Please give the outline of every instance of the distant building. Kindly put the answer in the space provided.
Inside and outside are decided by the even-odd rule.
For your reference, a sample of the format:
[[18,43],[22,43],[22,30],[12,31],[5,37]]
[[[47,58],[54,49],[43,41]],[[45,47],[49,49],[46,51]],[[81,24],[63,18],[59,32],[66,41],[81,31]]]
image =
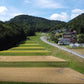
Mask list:
[[54,33],[58,33],[65,32],[68,30],[65,28],[63,29],[59,29],[54,31]]
[[[63,38],[58,41],[58,44],[64,44],[66,45],[71,43],[74,43],[78,41],[76,39],[74,39],[76,37],[76,34],[74,35],[74,33],[73,32],[67,32],[63,35]],[[75,33],[76,33],[76,32]]]
[[72,38],[72,33],[70,32],[66,32],[63,36],[63,38],[68,38],[68,39]]
[[63,38],[70,39],[70,42],[74,43],[78,41],[75,39],[73,39],[77,36],[73,34],[75,33],[71,32],[66,32],[63,36]]

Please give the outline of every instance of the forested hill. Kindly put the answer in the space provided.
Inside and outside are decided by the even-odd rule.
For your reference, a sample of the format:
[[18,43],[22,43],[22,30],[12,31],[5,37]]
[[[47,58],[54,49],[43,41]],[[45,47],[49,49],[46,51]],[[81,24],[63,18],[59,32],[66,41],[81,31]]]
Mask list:
[[68,22],[67,24],[68,28],[72,31],[72,30],[76,30],[78,34],[83,33],[84,35],[84,13],[82,14]]
[[26,15],[21,15],[17,16],[11,19],[9,22],[11,22],[22,27],[23,27],[23,28],[27,34],[31,32],[28,32],[28,30],[32,29],[33,32],[34,28],[36,32],[39,31],[37,32],[41,31],[46,32],[48,31],[53,27],[58,24],[65,23],[60,21],[55,21],[46,19],[39,17],[32,16]]
[[18,26],[17,26],[13,24],[3,23],[5,22],[0,21],[0,50],[2,50],[7,49],[14,46],[20,42],[26,39],[26,36],[22,28],[19,29]]

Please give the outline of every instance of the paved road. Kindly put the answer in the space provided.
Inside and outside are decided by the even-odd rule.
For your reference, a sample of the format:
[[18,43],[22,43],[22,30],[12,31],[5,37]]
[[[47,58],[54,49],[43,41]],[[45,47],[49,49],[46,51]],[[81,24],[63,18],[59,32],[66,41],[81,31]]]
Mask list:
[[82,58],[84,58],[84,55],[80,53],[73,51],[65,47],[60,46],[54,43],[48,42],[46,36],[43,36],[39,38],[46,43],[58,48],[59,48],[66,51],[78,56]]

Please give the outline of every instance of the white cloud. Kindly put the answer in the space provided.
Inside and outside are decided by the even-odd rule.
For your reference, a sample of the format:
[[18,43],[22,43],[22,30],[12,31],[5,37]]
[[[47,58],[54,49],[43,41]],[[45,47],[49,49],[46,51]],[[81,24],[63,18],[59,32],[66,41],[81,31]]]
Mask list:
[[0,7],[0,19],[1,21],[5,21],[9,20],[14,17],[18,15],[24,14],[22,12],[17,9],[10,7],[11,8],[7,8],[3,6],[4,7]]
[[72,19],[83,13],[84,13],[84,9],[74,9],[73,11],[72,9],[71,19]]
[[59,3],[55,2],[52,0],[36,0],[36,5],[42,8],[55,8],[53,9],[58,8],[64,8],[64,6],[63,6]]
[[5,13],[8,9],[4,6],[0,6],[0,14],[5,14]]
[[69,17],[66,12],[62,12],[61,14],[57,14],[57,13],[51,15],[50,18],[52,20],[57,20],[66,21],[70,18]]
[[31,2],[28,0],[23,1],[27,4]]

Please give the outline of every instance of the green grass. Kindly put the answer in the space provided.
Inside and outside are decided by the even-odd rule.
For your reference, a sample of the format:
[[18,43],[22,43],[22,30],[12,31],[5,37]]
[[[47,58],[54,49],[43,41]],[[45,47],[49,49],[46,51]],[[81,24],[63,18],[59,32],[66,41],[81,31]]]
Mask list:
[[45,62],[47,61],[43,62],[40,61],[36,62],[37,61],[33,62],[26,62],[22,61],[24,62],[0,62],[0,67],[68,67],[69,66],[69,62],[61,62],[63,61],[56,62],[52,62],[54,61],[50,62]]
[[46,56],[50,55],[50,52],[46,52],[48,53],[0,53],[0,56]]
[[[31,83],[23,82],[2,82],[4,81],[0,82],[0,84],[59,84],[57,83],[33,83],[29,82]],[[75,84],[75,83],[67,83],[70,84]],[[64,83],[58,83],[61,84],[66,84]],[[77,83],[76,84],[80,84],[81,83]]]
[[13,50],[46,50],[43,48],[17,48],[15,49],[10,49]]
[[43,50],[8,50],[6,51],[0,51],[0,53],[47,53],[51,51]]
[[33,44],[38,42],[32,41],[25,41],[25,43],[30,43]]
[[40,45],[20,45],[17,47],[43,47]]
[[14,48],[10,49],[12,50],[45,50],[45,48],[43,47],[16,47]]

